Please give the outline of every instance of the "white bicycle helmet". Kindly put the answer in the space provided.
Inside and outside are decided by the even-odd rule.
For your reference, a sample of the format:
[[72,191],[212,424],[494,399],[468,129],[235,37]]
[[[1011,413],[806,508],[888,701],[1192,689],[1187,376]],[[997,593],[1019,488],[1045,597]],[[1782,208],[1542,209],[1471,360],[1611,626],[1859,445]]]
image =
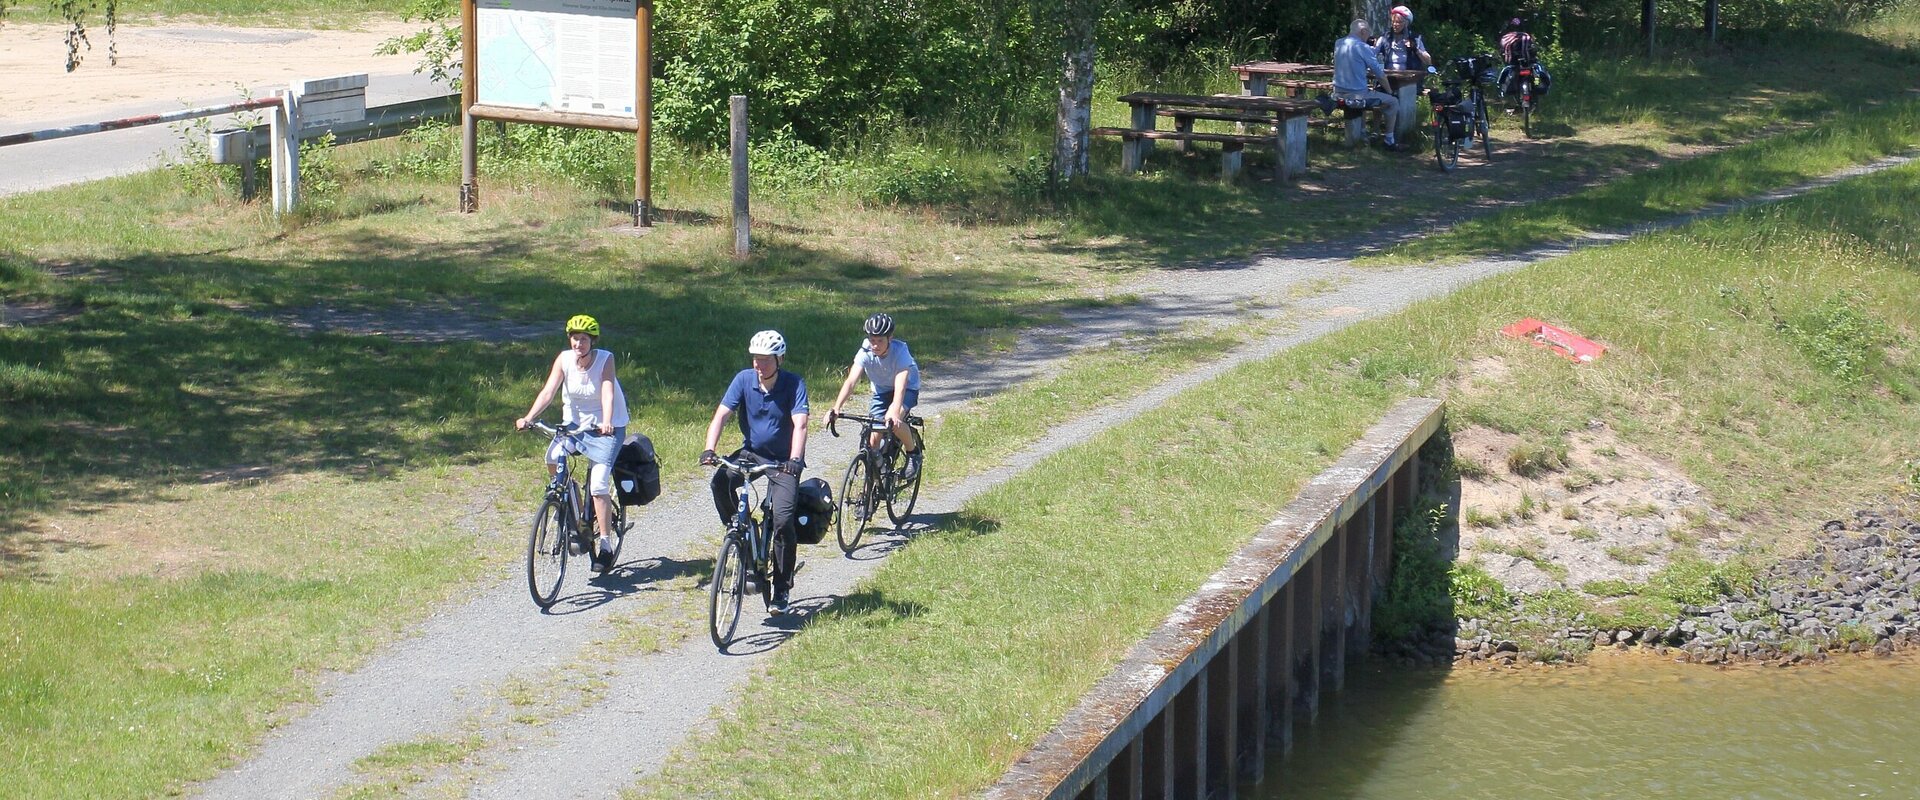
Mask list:
[[750,355],[769,355],[782,357],[786,354],[787,347],[785,339],[777,330],[764,330],[755,334],[750,341],[749,350]]

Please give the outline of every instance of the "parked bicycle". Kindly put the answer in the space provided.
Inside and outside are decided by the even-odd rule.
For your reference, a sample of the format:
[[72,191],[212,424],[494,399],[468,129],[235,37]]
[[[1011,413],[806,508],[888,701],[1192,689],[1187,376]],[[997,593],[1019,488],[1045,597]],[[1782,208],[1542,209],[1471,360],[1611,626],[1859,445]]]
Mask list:
[[[533,522],[527,545],[527,574],[529,590],[535,603],[545,610],[557,600],[570,557],[594,558],[594,543],[596,526],[594,504],[573,476],[573,462],[580,455],[570,453],[559,463],[550,480]],[[630,526],[623,503],[610,503],[611,517],[609,528],[615,542],[614,555],[605,566],[609,568],[618,561],[619,549]],[[602,434],[589,430],[578,430],[570,424],[557,427],[536,421],[527,427],[556,440],[562,437]]]
[[[838,438],[836,420],[849,420],[862,424],[858,450],[845,471],[840,492],[841,508],[834,521],[835,535],[844,553],[850,554],[856,550],[867,527],[881,503],[886,505],[888,516],[895,526],[903,524],[909,517],[916,502],[924,466],[926,438],[921,432],[924,424],[922,418],[908,414],[907,421],[920,441],[921,467],[910,475],[906,474],[906,456],[899,441],[883,417],[841,414],[829,420],[829,433]],[[880,441],[877,449],[870,446],[873,433],[878,433]]]
[[1484,87],[1492,82],[1493,56],[1483,55],[1454,57],[1439,89],[1433,90],[1429,97],[1433,113],[1431,130],[1438,164],[1444,172],[1457,168],[1460,150],[1471,147],[1474,139],[1479,138],[1485,160],[1492,160]]
[[731,643],[739,621],[744,597],[749,591],[757,592],[768,610],[772,612],[772,587],[780,553],[772,530],[770,497],[754,480],[780,468],[777,462],[751,464],[716,456],[717,466],[739,477],[734,518],[729,524],[715,562],[710,588],[709,609],[710,636],[714,644],[723,650]]

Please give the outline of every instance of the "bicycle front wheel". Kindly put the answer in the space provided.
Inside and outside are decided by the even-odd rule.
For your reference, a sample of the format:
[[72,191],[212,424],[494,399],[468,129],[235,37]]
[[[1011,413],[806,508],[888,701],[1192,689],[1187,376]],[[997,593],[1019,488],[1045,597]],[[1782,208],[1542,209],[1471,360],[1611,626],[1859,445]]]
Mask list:
[[873,513],[873,481],[868,469],[866,452],[857,453],[845,471],[839,497],[841,504],[834,521],[836,538],[842,550],[849,555],[858,548],[866,526]]
[[710,636],[716,647],[724,650],[731,642],[739,621],[745,585],[745,565],[738,538],[730,534],[724,538],[716,559],[710,587],[709,610]]
[[1436,159],[1439,167],[1445,172],[1449,172],[1455,169],[1458,164],[1460,145],[1459,141],[1450,137],[1445,119],[1443,118],[1433,126],[1433,136]]
[[1476,125],[1485,160],[1490,161],[1492,156],[1487,108],[1483,97],[1478,103],[1478,111]]
[[892,489],[887,495],[887,509],[889,518],[896,527],[903,525],[910,516],[916,502],[921,480],[925,467],[925,445],[923,440],[921,446],[921,464],[911,480],[901,479],[907,457],[903,451],[896,450],[890,472],[894,479]]
[[527,576],[530,593],[535,603],[543,609],[550,607],[556,600],[565,572],[568,555],[567,540],[571,533],[565,507],[557,500],[549,497],[541,506],[532,524],[527,547]]

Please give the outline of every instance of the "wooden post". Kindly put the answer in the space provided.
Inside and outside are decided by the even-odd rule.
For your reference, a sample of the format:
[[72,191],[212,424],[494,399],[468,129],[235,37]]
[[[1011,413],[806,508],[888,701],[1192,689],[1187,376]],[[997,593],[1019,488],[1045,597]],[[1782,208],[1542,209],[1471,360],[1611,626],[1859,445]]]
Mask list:
[[1270,637],[1270,667],[1274,672],[1275,687],[1268,708],[1273,724],[1268,733],[1284,757],[1291,749],[1295,698],[1299,692],[1299,681],[1296,663],[1299,656],[1296,647],[1299,618],[1298,612],[1301,578],[1297,573],[1289,579],[1277,598],[1280,603],[1272,617],[1274,629]]
[[1323,684],[1336,693],[1343,688],[1348,626],[1352,623],[1352,612],[1349,600],[1351,591],[1348,566],[1348,554],[1350,547],[1350,523],[1344,523],[1334,529],[1334,534],[1314,558],[1321,564],[1321,578],[1326,589],[1328,602],[1326,607],[1328,647]]
[[1181,798],[1205,798],[1207,794],[1208,741],[1209,669],[1201,668],[1195,672],[1190,682],[1177,696],[1174,704],[1180,708],[1178,716],[1179,728],[1176,744],[1177,751],[1175,796]]
[[1276,129],[1277,145],[1276,172],[1279,179],[1283,181],[1297,180],[1307,172],[1307,161],[1308,119],[1306,114],[1291,114],[1284,117]]
[[1235,776],[1241,782],[1257,784],[1263,779],[1267,741],[1270,727],[1269,698],[1275,687],[1271,679],[1272,617],[1280,604],[1278,596],[1262,607],[1238,636],[1247,639],[1240,649],[1242,660],[1239,666],[1242,691],[1236,713],[1239,726],[1236,736],[1239,746]]
[[[1175,131],[1189,134],[1193,131],[1195,119],[1191,116],[1175,116]],[[1173,143],[1173,148],[1176,152],[1185,153],[1191,151],[1191,143],[1184,139],[1176,139]]]
[[478,207],[477,168],[477,124],[471,110],[477,99],[477,17],[475,0],[462,0],[463,42],[461,100],[462,138],[462,181],[459,194],[459,210],[463,213],[475,213]]
[[298,99],[289,91],[282,95],[282,104],[276,107],[270,125],[273,188],[272,197],[275,214],[290,213],[298,204],[299,134]]
[[[1132,168],[1123,171],[1131,172],[1143,169],[1145,160],[1153,147],[1153,140],[1145,137],[1134,137],[1129,149],[1123,141],[1123,150],[1130,150]],[[1156,107],[1151,104],[1139,104],[1132,107],[1132,128],[1141,131],[1153,131],[1156,127]]]
[[1239,669],[1241,638],[1237,635],[1229,640],[1226,647],[1215,655],[1204,671],[1210,674],[1207,704],[1207,724],[1202,733],[1207,739],[1205,760],[1203,766],[1202,797],[1233,800],[1237,783],[1237,717],[1241,677]]
[[1400,84],[1395,90],[1396,100],[1395,118],[1392,122],[1397,140],[1404,143],[1414,130],[1417,117],[1419,81]]
[[750,223],[748,170],[747,99],[744,95],[732,95],[730,99],[731,122],[730,131],[732,178],[732,210],[734,233],[734,257],[745,258],[750,254]]
[[1174,702],[1169,702],[1147,726],[1140,740],[1143,746],[1142,773],[1143,796],[1148,800],[1176,800],[1180,796],[1175,790],[1175,730],[1177,698]]
[[635,199],[633,213],[635,227],[650,227],[652,214],[651,181],[651,34],[653,10],[652,0],[639,0],[636,4],[636,82]]
[[1224,182],[1232,182],[1240,171],[1243,165],[1244,142],[1232,141],[1222,143],[1222,166],[1221,177]]

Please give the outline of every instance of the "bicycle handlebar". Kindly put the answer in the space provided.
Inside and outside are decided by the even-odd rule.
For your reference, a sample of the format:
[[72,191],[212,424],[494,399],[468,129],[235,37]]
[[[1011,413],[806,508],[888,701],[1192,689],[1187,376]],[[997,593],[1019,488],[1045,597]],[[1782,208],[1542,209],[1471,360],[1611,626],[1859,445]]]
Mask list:
[[780,469],[782,465],[778,462],[773,462],[750,465],[735,461],[723,456],[715,455],[715,461],[719,467],[742,477],[749,479]]
[[[828,429],[830,434],[835,437],[839,437],[835,425],[837,419],[845,419],[850,420],[874,427],[879,427],[885,424],[885,417],[875,417],[841,413],[829,415]],[[923,427],[925,422],[921,417],[909,414],[906,421],[910,426]]]
[[525,430],[536,431],[553,438],[563,435],[577,433],[592,436],[607,436],[611,434],[603,434],[594,428],[587,428],[583,429],[571,423],[566,423],[560,426],[549,425],[539,420],[532,420]]

